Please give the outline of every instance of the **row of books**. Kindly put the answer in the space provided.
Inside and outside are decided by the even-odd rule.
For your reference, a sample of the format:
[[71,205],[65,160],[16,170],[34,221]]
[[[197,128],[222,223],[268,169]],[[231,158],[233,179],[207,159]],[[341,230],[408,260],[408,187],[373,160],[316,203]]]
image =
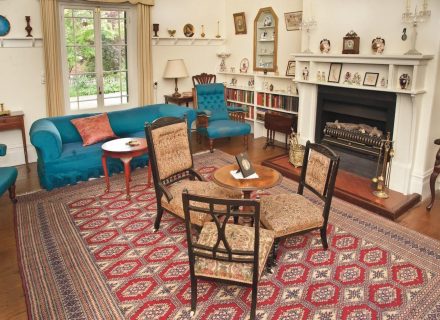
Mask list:
[[252,91],[243,90],[237,89],[227,88],[226,91],[226,98],[232,100],[248,103],[253,104],[254,102],[254,92]]
[[257,105],[273,108],[286,110],[287,111],[298,112],[299,97],[297,97],[280,95],[276,94],[267,93],[263,93],[259,92],[261,93],[257,93]]

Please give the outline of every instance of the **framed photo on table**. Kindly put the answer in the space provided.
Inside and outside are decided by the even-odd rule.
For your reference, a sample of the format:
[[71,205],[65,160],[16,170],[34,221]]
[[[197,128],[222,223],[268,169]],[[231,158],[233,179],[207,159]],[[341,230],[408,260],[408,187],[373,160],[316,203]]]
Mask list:
[[246,34],[247,32],[246,28],[245,13],[243,12],[239,12],[241,13],[234,13],[233,16],[234,18],[235,34]]
[[366,71],[363,83],[364,86],[374,86],[374,88],[377,84],[379,73],[375,73],[367,72]]
[[241,153],[235,156],[236,159],[243,177],[244,178],[245,178],[255,173],[255,171],[250,161],[246,152],[242,153]]
[[341,72],[342,68],[342,63],[331,63],[328,75],[328,82],[339,83],[340,79]]

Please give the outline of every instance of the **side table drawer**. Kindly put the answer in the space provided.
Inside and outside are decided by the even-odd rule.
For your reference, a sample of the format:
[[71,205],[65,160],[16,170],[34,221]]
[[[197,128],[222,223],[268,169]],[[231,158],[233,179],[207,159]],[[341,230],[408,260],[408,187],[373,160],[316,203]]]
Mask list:
[[0,117],[0,129],[13,128],[17,128],[21,127],[22,121],[23,121],[21,117],[11,117],[5,116],[7,117]]

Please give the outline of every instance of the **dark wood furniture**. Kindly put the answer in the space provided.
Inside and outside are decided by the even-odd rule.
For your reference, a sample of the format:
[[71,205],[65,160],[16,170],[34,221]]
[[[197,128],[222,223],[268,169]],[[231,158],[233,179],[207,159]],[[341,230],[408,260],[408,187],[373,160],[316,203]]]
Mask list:
[[185,104],[186,104],[186,107],[189,107],[189,103],[192,103],[193,101],[193,97],[192,93],[190,94],[182,94],[181,96],[177,97],[175,97],[171,95],[164,95],[165,101],[166,104],[173,103],[178,105]]
[[[389,189],[389,199],[380,199],[373,195],[371,185],[371,180],[343,170],[339,170],[337,175],[334,195],[339,198],[390,219],[395,220],[408,210],[416,205],[421,199],[420,195],[415,193],[410,195],[406,195]],[[288,155],[280,155],[267,159],[262,162],[263,165],[268,166],[277,170],[282,173],[285,177],[298,181],[301,174],[301,168],[295,168],[289,161]]]
[[200,73],[202,74],[192,76],[193,85],[195,88],[196,84],[202,84],[215,83],[216,81],[216,75],[214,74]]
[[[258,282],[265,266],[274,241],[273,233],[260,227],[260,204],[257,200],[231,199],[217,199],[191,194],[183,191],[183,198],[190,270],[191,288],[191,316],[195,315],[197,302],[197,279],[207,279],[247,286],[252,288],[250,320],[254,320],[256,315]],[[190,221],[194,214],[204,214],[210,217],[211,222],[205,222],[199,234]],[[251,219],[255,222],[252,228],[236,224],[227,223],[231,219],[236,220],[240,217]]]
[[297,125],[297,115],[285,115],[278,113],[266,112],[264,119],[264,124],[267,131],[266,143],[263,149],[265,149],[269,146],[275,146],[275,132],[279,132],[285,134],[285,148],[288,149],[288,137],[292,130],[296,131]]
[[[105,178],[106,184],[106,188],[105,192],[109,192],[110,188],[109,176],[108,172],[107,163],[107,157],[120,159],[124,165],[124,170],[126,186],[126,198],[129,199],[131,198],[130,193],[130,179],[131,173],[130,162],[132,158],[140,156],[147,153],[148,149],[146,139],[140,138],[122,138],[106,142],[102,146],[103,153],[102,156],[102,162]],[[149,163],[148,168],[148,188],[151,184],[151,166]],[[128,144],[132,141],[135,141],[133,145]],[[139,143],[136,145],[134,144]]]
[[[431,210],[434,203],[435,197],[435,186],[436,180],[438,176],[440,173],[440,148],[437,152],[435,161],[433,171],[430,177],[430,182],[431,200],[427,207],[426,208],[428,211]],[[436,139],[433,144],[440,145],[440,139]]]
[[[340,158],[331,149],[326,146],[307,141],[297,193],[289,193],[265,196],[261,198],[261,221],[264,227],[270,230],[274,231],[275,240],[273,252],[273,259],[276,261],[277,250],[280,240],[285,237],[319,229],[322,243],[324,251],[328,249],[327,234],[327,227],[335,183],[339,165]],[[320,200],[317,207],[315,201],[304,196],[304,189],[312,193]]]
[[250,199],[251,194],[253,191],[267,189],[275,186],[279,184],[282,179],[282,175],[275,169],[260,165],[254,164],[253,165],[255,171],[259,177],[254,179],[236,179],[231,175],[231,171],[240,169],[239,168],[238,164],[233,164],[222,167],[216,170],[213,176],[213,181],[219,185],[223,187],[235,190],[238,190],[242,192],[245,199]]
[[26,166],[28,171],[30,170],[29,166],[28,157],[26,137],[26,133],[24,123],[24,113],[21,111],[15,111],[10,114],[11,115],[0,116],[0,131],[12,130],[15,129],[21,130],[24,153]]

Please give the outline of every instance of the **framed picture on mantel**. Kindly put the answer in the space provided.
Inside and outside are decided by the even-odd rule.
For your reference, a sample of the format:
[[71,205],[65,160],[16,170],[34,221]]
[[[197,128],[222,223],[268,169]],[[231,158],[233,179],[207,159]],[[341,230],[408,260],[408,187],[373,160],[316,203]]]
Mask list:
[[342,68],[342,63],[331,63],[328,75],[328,82],[339,83],[340,79],[341,72]]

